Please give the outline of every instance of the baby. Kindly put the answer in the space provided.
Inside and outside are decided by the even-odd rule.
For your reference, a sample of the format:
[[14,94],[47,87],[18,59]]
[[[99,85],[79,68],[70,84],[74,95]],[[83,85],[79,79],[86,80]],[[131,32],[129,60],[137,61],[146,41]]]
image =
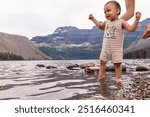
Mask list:
[[116,1],[108,1],[104,6],[104,10],[105,16],[107,20],[103,22],[99,21],[91,14],[89,15],[89,19],[94,22],[94,23],[99,29],[104,30],[103,44],[100,56],[100,65],[99,76],[99,80],[102,80],[104,77],[105,70],[106,68],[106,64],[108,61],[112,61],[115,67],[116,79],[116,83],[120,83],[122,82],[121,78],[122,74],[122,69],[123,51],[124,34],[124,30],[131,31],[129,32],[134,32],[138,26],[141,15],[141,13],[140,12],[136,12],[136,14],[134,22],[132,25],[129,25],[128,22],[122,19],[119,19],[119,16],[121,12],[121,8],[119,3]]

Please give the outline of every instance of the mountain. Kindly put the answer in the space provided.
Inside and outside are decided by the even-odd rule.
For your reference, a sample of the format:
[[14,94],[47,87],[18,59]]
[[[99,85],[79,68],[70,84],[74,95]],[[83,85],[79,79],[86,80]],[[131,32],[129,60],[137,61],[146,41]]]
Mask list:
[[[32,38],[31,41],[35,43],[35,46],[39,47],[44,53],[50,56],[55,59],[55,58],[60,59],[74,59],[74,57],[80,59],[80,58],[87,59],[85,58],[92,59],[93,59],[94,56],[96,59],[100,56],[99,55],[101,49],[103,37],[103,31],[100,30],[95,27],[95,26],[91,29],[79,29],[75,27],[67,26],[63,27],[58,27],[53,33],[46,36],[37,36]],[[140,39],[143,33],[146,26],[150,21],[150,18],[144,19],[146,20],[141,21],[136,31],[135,32],[131,32],[125,31],[125,35],[124,48],[127,48],[131,46],[136,44]],[[52,55],[56,54],[55,55],[55,56]]]
[[81,44],[85,42],[88,42],[92,44],[96,44],[97,42],[100,43],[99,41],[102,40],[103,34],[103,32],[99,30],[95,27],[94,27],[91,29],[79,29],[75,27],[67,26],[63,27],[58,27],[53,34],[50,34],[46,36],[41,36],[33,37],[31,40],[36,42],[39,43],[57,44]]
[[[150,58],[150,52],[149,54],[150,46],[150,37],[146,39],[141,39],[141,36],[140,39],[137,40],[135,44],[134,42],[134,44],[129,46],[129,47],[124,50],[124,58],[129,59],[135,58],[136,59],[143,59]],[[150,18],[146,18],[148,19],[143,20],[140,24],[138,28],[139,32],[142,32],[143,35],[144,28],[145,30],[146,25],[150,23]]]
[[134,59],[132,58],[137,59],[143,59],[150,58],[150,51],[149,53],[150,47],[150,37],[146,39],[140,39],[136,44],[131,46],[124,50],[124,58],[129,59]]
[[100,47],[102,42],[103,34],[103,32],[102,32],[95,27],[92,28],[94,29],[79,29],[75,27],[67,26],[69,27],[61,27],[57,28],[53,34],[50,34],[46,36],[39,36],[35,37],[31,40],[34,44],[37,47],[46,54],[54,59],[92,59],[99,58]]
[[0,32],[0,60],[10,60],[14,59],[12,60],[18,59],[16,60],[21,59],[27,60],[31,59],[33,60],[37,59],[35,60],[43,59],[47,59],[48,57],[34,46],[29,39],[23,36],[8,34]]

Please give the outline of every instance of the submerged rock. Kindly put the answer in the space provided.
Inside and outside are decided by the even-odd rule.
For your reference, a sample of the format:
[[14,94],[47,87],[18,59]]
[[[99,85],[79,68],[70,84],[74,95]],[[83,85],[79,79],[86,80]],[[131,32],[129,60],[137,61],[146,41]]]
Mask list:
[[[85,69],[85,73],[90,74],[97,74],[99,71],[100,67],[96,66],[94,67],[86,67]],[[115,71],[115,68],[113,64],[108,64],[106,67],[106,71]],[[122,71],[126,71],[126,67],[123,63],[122,67]]]
[[45,67],[45,65],[43,64],[37,64],[36,67]]
[[85,69],[89,67],[94,67],[96,65],[94,63],[90,62],[89,63],[79,64],[81,65],[75,64],[71,64],[66,66],[67,69],[72,70],[78,70],[82,68],[83,69]]
[[[113,64],[107,64],[106,67],[106,71],[115,71],[115,68]],[[124,64],[122,64],[122,71],[126,71],[126,65]]]
[[58,68],[50,65],[45,67],[47,68],[45,69],[51,69]]
[[78,70],[80,66],[77,64],[69,64],[71,65],[67,65],[66,68],[70,70]]
[[136,66],[136,71],[149,71],[150,70],[148,66],[140,65],[138,66]]
[[88,67],[86,68],[85,69],[85,73],[88,74],[98,74],[99,70],[100,67]]
[[94,67],[96,65],[92,62],[88,62],[90,63],[85,63],[80,65],[81,68],[84,69],[88,67]]

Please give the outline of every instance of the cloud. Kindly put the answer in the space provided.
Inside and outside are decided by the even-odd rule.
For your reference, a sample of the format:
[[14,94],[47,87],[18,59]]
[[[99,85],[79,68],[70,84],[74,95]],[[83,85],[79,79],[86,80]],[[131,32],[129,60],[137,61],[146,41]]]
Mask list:
[[[57,27],[62,26],[75,26],[79,28],[91,28],[94,24],[89,21],[88,18],[89,13],[93,13],[98,19],[103,20],[104,20],[103,5],[109,0],[0,0],[0,31],[3,32],[8,33],[12,33],[26,36],[30,38],[34,37],[35,36],[46,35],[52,33]],[[144,0],[142,1],[141,6],[137,5],[136,9],[141,10],[139,11],[147,9],[149,7],[148,4],[146,8],[144,6],[142,7]],[[123,0],[118,0],[121,4],[123,8],[124,10],[125,8]],[[139,1],[137,1],[136,4],[139,4]]]

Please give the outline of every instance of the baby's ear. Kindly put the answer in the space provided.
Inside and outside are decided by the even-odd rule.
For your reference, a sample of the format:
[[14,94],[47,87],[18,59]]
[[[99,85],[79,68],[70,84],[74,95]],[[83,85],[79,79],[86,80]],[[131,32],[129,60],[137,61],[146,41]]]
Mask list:
[[117,15],[120,15],[120,9],[117,9]]

